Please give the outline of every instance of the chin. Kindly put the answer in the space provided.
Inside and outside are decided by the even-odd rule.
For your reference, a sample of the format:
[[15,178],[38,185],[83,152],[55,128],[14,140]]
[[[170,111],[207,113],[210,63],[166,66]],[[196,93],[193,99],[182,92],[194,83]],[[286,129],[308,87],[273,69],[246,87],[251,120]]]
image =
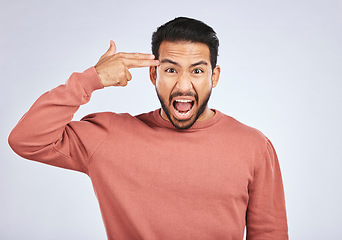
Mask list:
[[[157,95],[160,101],[162,108],[170,122],[174,125],[173,126],[179,129],[189,129],[197,120],[202,114],[206,108],[208,101],[210,97],[211,91],[207,95],[204,102],[199,103],[198,98],[196,94],[174,94],[177,96],[172,97],[172,94],[170,97],[168,107],[166,103],[160,95],[157,90]],[[176,109],[175,105],[177,101],[180,102],[187,102],[192,106],[185,112],[181,112]]]
[[195,123],[196,119],[183,120],[171,119],[169,118],[171,123],[174,124],[172,125],[179,129],[188,129]]

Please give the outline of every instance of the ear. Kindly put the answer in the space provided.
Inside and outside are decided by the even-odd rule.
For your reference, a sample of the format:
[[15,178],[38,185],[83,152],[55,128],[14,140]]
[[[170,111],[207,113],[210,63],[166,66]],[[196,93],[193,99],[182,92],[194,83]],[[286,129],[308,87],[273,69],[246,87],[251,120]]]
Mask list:
[[221,70],[219,65],[216,65],[216,66],[213,71],[212,76],[212,88],[216,87],[217,84],[219,80]]
[[156,67],[154,66],[150,66],[149,71],[150,75],[150,79],[153,85],[157,84],[156,83],[156,76],[157,78]]

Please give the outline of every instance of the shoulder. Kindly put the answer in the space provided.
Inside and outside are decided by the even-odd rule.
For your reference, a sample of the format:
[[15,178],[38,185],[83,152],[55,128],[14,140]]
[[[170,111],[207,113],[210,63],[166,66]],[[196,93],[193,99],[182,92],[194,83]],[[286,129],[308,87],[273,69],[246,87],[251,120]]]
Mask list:
[[108,124],[116,126],[120,126],[122,128],[135,126],[139,125],[144,126],[148,126],[153,125],[154,121],[153,120],[153,110],[152,112],[146,113],[141,114],[134,116],[128,113],[124,113],[104,112],[94,113],[87,115],[81,119],[81,121],[86,122],[90,122],[96,124],[102,125],[103,124],[108,125]]
[[244,136],[249,136],[259,138],[265,138],[264,134],[259,130],[251,126],[245,124],[239,121],[233,117],[229,116],[225,114],[221,113],[222,115],[221,122],[221,126],[224,129],[231,130],[229,131],[235,132]]
[[223,133],[228,134],[230,138],[231,137],[235,139],[235,141],[237,141],[246,144],[257,145],[262,148],[266,146],[268,141],[269,141],[267,137],[259,130],[251,126],[249,126],[241,122],[230,116],[221,113],[222,115],[220,126],[221,129]]
[[113,117],[115,113],[111,112],[99,112],[97,113],[92,113],[85,116],[80,120],[83,121],[89,121],[98,120],[109,119]]
[[276,152],[271,142],[268,137],[264,135],[261,131],[255,128],[242,123],[234,118],[223,114],[222,121],[222,128],[224,133],[231,143],[236,146],[245,153],[253,153],[254,157],[253,158],[256,165],[262,165],[269,160],[273,161],[277,159]]
[[80,122],[85,123],[90,123],[101,126],[102,125],[110,125],[112,121],[115,116],[115,113],[109,112],[100,112],[96,113],[92,113],[85,116],[80,120]]
[[150,127],[154,127],[157,126],[154,116],[154,115],[157,110],[153,110],[155,111],[150,111],[150,112],[137,115],[134,117],[144,124]]

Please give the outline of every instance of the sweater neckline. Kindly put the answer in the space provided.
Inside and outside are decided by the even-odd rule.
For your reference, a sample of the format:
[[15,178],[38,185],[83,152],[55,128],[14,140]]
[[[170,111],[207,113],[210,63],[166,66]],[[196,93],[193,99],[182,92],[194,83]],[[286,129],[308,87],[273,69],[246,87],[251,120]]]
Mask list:
[[197,121],[188,129],[179,129],[174,126],[173,126],[171,122],[166,120],[162,118],[160,112],[161,112],[161,108],[154,110],[153,113],[153,117],[156,122],[159,126],[177,130],[180,131],[190,131],[192,130],[206,128],[211,126],[218,122],[222,117],[222,113],[219,111],[215,109],[210,109],[213,110],[215,112],[214,116],[207,120],[203,121]]

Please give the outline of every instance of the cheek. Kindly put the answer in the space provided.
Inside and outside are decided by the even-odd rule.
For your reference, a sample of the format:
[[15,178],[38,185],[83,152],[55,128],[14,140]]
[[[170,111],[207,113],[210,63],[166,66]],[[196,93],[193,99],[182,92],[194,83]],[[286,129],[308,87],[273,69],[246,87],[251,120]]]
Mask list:
[[211,91],[212,87],[212,83],[211,78],[206,78],[201,81],[194,82],[193,87],[194,85],[195,90],[199,96],[200,100],[201,99],[204,97]]
[[169,99],[169,94],[170,96],[171,90],[172,88],[168,82],[161,78],[157,78],[156,83],[156,89],[158,92],[159,96],[161,96],[164,100],[164,101]]

